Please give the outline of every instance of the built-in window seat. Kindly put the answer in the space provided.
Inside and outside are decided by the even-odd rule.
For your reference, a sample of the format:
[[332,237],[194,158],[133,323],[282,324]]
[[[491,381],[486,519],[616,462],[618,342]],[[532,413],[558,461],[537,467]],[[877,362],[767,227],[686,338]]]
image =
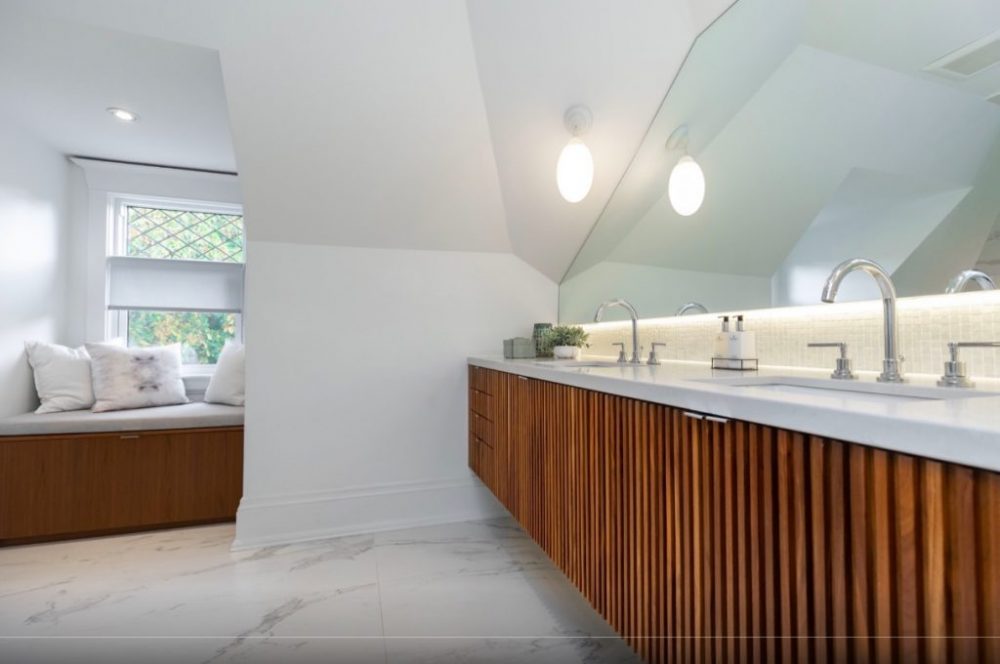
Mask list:
[[77,411],[39,415],[33,413],[0,419],[0,545],[4,545],[233,520],[242,494],[244,408],[196,401],[188,404],[100,413]]
[[245,408],[194,401],[187,404],[97,413],[86,410],[71,411],[41,415],[30,413],[0,419],[0,436],[25,436],[59,434],[137,431],[243,426]]

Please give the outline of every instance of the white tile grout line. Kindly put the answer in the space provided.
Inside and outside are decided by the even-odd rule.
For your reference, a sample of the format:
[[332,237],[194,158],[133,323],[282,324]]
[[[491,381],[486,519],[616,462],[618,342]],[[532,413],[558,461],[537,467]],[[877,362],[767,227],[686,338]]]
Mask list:
[[384,621],[383,602],[381,594],[381,579],[378,562],[378,541],[376,537],[372,539],[373,545],[372,552],[376,575],[376,586],[381,634],[381,640],[385,664],[389,664],[388,651]]

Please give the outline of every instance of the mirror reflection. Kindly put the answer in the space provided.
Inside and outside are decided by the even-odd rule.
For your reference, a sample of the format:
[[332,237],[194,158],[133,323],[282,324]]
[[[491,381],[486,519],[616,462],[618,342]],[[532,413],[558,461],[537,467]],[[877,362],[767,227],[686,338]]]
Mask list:
[[[876,261],[891,275],[900,296],[943,293],[948,287],[974,289],[1000,279],[1000,4],[992,0],[881,2],[866,0],[739,0],[697,39],[631,164],[560,287],[560,321],[589,322],[598,303],[619,297],[634,303],[643,318],[819,303],[824,280],[841,260],[858,257]],[[689,156],[704,174],[704,198],[694,212],[684,208],[685,192],[667,191],[675,166]],[[837,301],[876,299],[880,293],[871,280],[854,274],[844,281]]]

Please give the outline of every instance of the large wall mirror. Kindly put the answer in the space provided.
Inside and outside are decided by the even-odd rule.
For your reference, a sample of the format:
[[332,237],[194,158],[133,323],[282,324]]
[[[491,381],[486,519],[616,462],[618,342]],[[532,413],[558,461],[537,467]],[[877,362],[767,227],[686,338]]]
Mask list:
[[[998,0],[739,0],[697,39],[628,169],[560,286],[560,321],[589,321],[600,301],[622,296],[635,304],[643,318],[674,315],[683,304],[696,301],[712,312],[816,304],[830,269],[846,258],[865,257],[881,263],[892,275],[900,296],[942,293],[955,273],[976,267],[1000,279],[1000,6]],[[694,215],[682,216],[672,207],[667,189],[672,168],[687,153],[700,165],[706,181],[704,202]],[[872,279],[857,273],[846,280],[838,301],[878,298]]]

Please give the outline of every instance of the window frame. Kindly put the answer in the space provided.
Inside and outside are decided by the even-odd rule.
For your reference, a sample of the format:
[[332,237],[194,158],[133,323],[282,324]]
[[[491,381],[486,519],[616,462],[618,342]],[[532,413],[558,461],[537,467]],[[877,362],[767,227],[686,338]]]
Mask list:
[[[158,208],[179,211],[210,213],[244,216],[243,206],[238,204],[206,201],[167,197],[113,194],[109,197],[108,210],[108,238],[106,256],[127,256],[127,234],[128,230],[127,207],[134,207]],[[122,338],[127,345],[128,335],[128,310],[106,310],[105,339]],[[217,365],[182,364],[182,376],[212,375]],[[234,312],[236,329],[234,339],[242,344],[244,339],[243,312]],[[244,219],[243,232],[244,261],[240,263],[246,265],[246,228]],[[180,260],[201,260],[199,259],[176,259]],[[154,260],[174,260],[172,259],[150,259]],[[224,261],[234,263],[237,261]]]

